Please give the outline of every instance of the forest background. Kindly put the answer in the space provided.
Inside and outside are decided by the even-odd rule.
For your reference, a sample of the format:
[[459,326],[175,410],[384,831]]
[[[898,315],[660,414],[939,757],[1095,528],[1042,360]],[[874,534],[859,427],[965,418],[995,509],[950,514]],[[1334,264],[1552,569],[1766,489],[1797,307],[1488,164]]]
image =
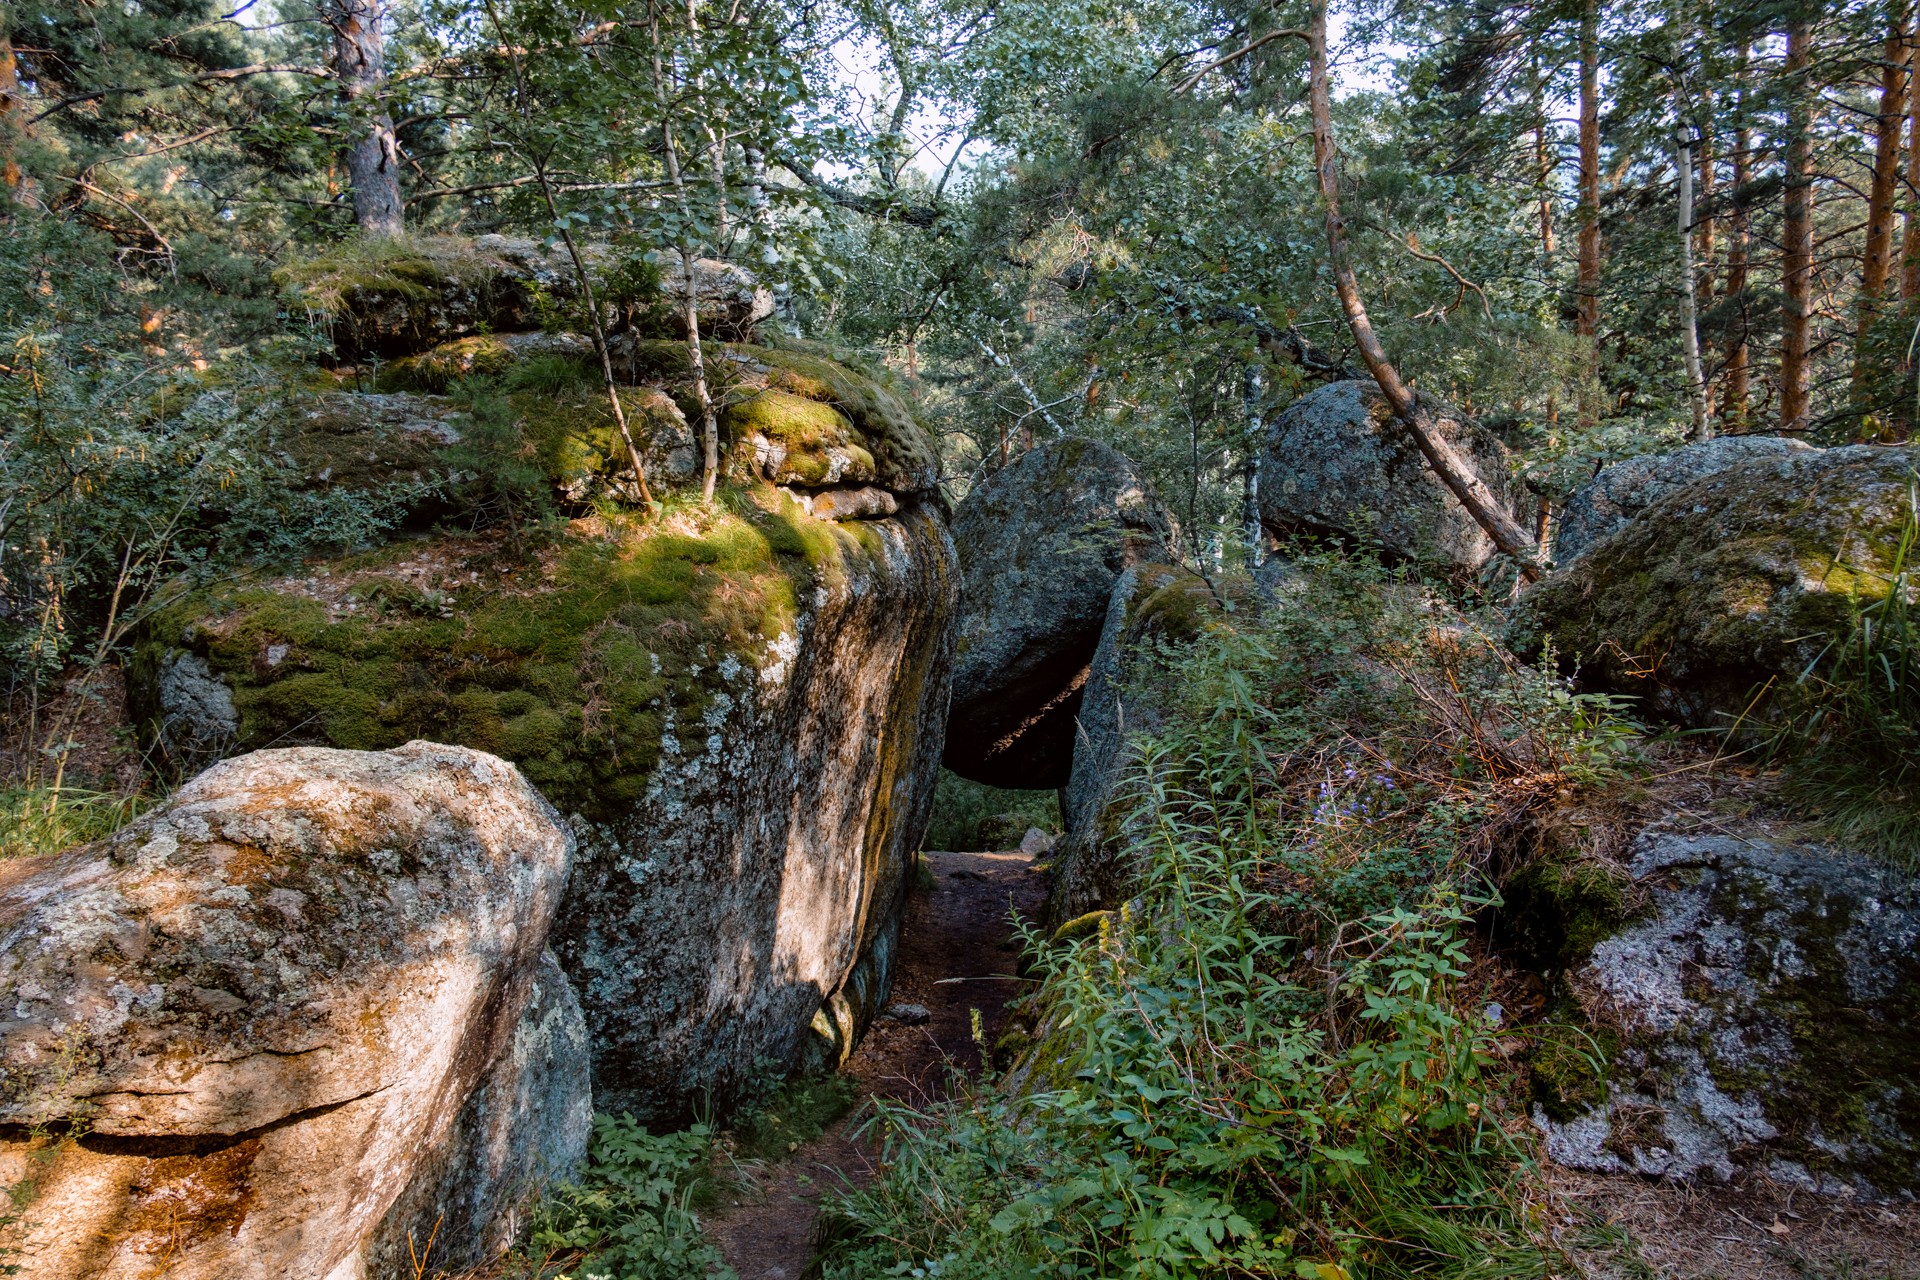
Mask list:
[[[1333,294],[1311,136],[1304,16],[1286,5],[1073,2],[553,3],[548,0],[121,0],[17,0],[0,9],[0,414],[0,654],[12,703],[80,660],[103,660],[166,575],[365,541],[390,514],[382,495],[301,489],[258,442],[263,393],[327,356],[327,325],[285,291],[305,260],[346,252],[375,272],[423,235],[501,232],[608,244],[643,276],[682,254],[740,261],[777,288],[777,326],[881,359],[918,394],[940,440],[951,498],[1041,439],[1068,432],[1102,437],[1140,461],[1181,519],[1183,551],[1200,568],[1257,558],[1257,442],[1270,419],[1313,382],[1360,371]],[[1473,413],[1513,446],[1537,519],[1606,461],[1708,434],[1789,433],[1820,442],[1905,439],[1920,403],[1914,356],[1920,321],[1920,94],[1909,94],[1916,40],[1907,4],[1567,3],[1358,4],[1337,11],[1331,75],[1350,256],[1383,342],[1412,386]]]

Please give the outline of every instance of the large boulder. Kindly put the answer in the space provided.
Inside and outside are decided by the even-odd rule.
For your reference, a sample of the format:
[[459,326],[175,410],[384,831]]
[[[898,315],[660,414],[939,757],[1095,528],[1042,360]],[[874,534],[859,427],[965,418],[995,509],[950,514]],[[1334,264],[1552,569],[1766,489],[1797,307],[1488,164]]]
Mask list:
[[[1571,976],[1571,988],[1591,1032],[1544,1077],[1536,1064],[1536,1124],[1545,1132],[1550,1158],[1574,1168],[1720,1180],[1748,1171],[1821,1191],[1909,1197],[1920,1190],[1920,883],[1882,863],[1829,848],[1770,839],[1656,832],[1642,835],[1632,851],[1631,872],[1652,902],[1648,911],[1596,945]],[[1607,1050],[1604,1074],[1591,1072],[1591,1047]]]
[[1633,457],[1604,467],[1568,500],[1552,533],[1552,555],[1562,563],[1570,562],[1594,543],[1621,528],[1653,503],[1699,480],[1751,459],[1810,451],[1805,443],[1782,436],[1739,436],[1697,442],[1668,453]]
[[1063,787],[1069,780],[1075,739],[1074,720],[1116,582],[1130,563],[1169,561],[1175,526],[1139,470],[1116,450],[1094,441],[1070,437],[1042,444],[977,487],[957,509],[953,527],[964,583],[945,765],[964,778],[1000,787],[1034,789]]
[[[1260,457],[1260,517],[1266,528],[1278,537],[1337,536],[1374,546],[1394,559],[1418,562],[1455,577],[1475,575],[1496,553],[1493,542],[1446,487],[1396,422],[1383,395],[1372,382],[1355,380],[1328,384],[1296,400],[1271,424]],[[1511,481],[1507,450],[1495,436],[1461,415],[1441,409],[1432,415],[1440,433],[1512,514],[1518,511],[1519,493]]]
[[31,1275],[49,1277],[363,1276],[379,1260],[403,1256],[408,1232],[421,1249],[439,1219],[434,1265],[453,1269],[481,1260],[536,1185],[568,1174],[584,1153],[591,1117],[577,1009],[543,947],[567,880],[574,842],[554,811],[510,764],[473,750],[417,742],[380,754],[304,748],[261,752],[218,764],[183,787],[167,805],[107,840],[48,857],[0,863],[0,1089],[0,1173],[25,1199],[6,1230]]
[[1836,449],[1780,452],[1738,464],[1671,493],[1525,594],[1516,609],[1509,637],[1523,654],[1539,653],[1549,640],[1589,685],[1635,696],[1649,712],[1697,727],[1724,727],[1756,705],[1756,695],[1766,684],[1790,685],[1850,632],[1857,607],[1886,597],[1913,513],[1911,490],[1920,448],[1856,446]]
[[[377,750],[416,737],[461,743],[507,756],[569,817],[582,847],[552,945],[576,988],[591,1035],[595,1091],[608,1109],[673,1120],[706,1101],[722,1106],[754,1074],[842,1052],[886,989],[908,868],[928,818],[939,759],[959,577],[922,434],[898,399],[821,356],[738,348],[743,401],[752,375],[797,397],[812,392],[853,425],[893,508],[846,519],[819,519],[807,503],[848,489],[777,487],[740,457],[727,503],[644,520],[606,503],[516,552],[506,531],[438,535],[195,592],[154,616],[129,665],[132,704],[156,741],[227,753],[288,742]],[[594,396],[567,394],[541,405],[514,400],[532,434],[593,450]],[[588,462],[585,473],[615,482],[619,464]],[[826,1050],[807,1048],[816,1022]]]
[[[578,299],[577,277],[566,249],[528,238],[485,235],[475,238],[448,236],[353,241],[331,253],[288,266],[276,276],[295,304],[328,323],[336,351],[343,360],[394,359],[416,355],[450,341],[488,334],[536,331]],[[676,254],[663,254],[657,267],[626,259],[603,246],[583,245],[581,250],[608,328],[661,338],[683,337],[687,273]],[[730,341],[751,338],[754,326],[773,312],[773,298],[743,267],[714,260],[697,258],[691,265],[694,301],[704,335]]]
[[1134,758],[1130,745],[1135,735],[1154,732],[1164,721],[1164,690],[1169,686],[1168,655],[1196,635],[1219,610],[1210,585],[1190,570],[1164,564],[1139,564],[1124,569],[1112,592],[1078,712],[1070,775],[1061,795],[1065,833],[1054,852],[1049,916],[1059,926],[1091,910],[1111,905],[1129,893],[1132,868],[1121,859],[1126,838],[1118,823],[1122,784]]

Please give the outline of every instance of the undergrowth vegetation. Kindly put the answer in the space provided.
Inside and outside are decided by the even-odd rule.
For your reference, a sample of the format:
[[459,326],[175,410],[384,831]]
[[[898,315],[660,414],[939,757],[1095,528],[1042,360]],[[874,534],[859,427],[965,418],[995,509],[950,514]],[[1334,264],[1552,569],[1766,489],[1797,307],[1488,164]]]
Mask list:
[[886,1152],[877,1182],[839,1200],[823,1273],[838,1280],[891,1275],[959,1277],[1546,1275],[1548,1245],[1529,1225],[1521,1115],[1493,1041],[1507,1031],[1470,983],[1470,917],[1492,900],[1503,863],[1527,847],[1542,815],[1584,789],[1613,785],[1636,769],[1636,735],[1604,697],[1574,694],[1554,676],[1517,663],[1466,619],[1410,584],[1365,562],[1324,555],[1307,561],[1314,610],[1280,607],[1260,622],[1218,623],[1177,662],[1178,696],[1160,732],[1140,740],[1119,826],[1135,895],[1063,941],[1029,933],[1029,958],[1040,984],[1005,1069],[953,1103],[924,1112],[883,1105],[875,1122]]

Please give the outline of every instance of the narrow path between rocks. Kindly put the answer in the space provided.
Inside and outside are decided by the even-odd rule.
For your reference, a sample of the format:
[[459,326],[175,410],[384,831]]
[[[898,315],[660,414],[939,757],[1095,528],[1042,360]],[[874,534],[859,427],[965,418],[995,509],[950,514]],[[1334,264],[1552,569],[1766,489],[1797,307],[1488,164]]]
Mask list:
[[1019,956],[1008,909],[1030,919],[1039,915],[1047,889],[1030,856],[1016,851],[1000,853],[931,852],[923,855],[934,877],[933,891],[915,890],[908,904],[890,1006],[923,1006],[929,1017],[918,1026],[883,1016],[868,1032],[845,1071],[859,1084],[860,1103],[843,1119],[784,1160],[752,1170],[709,1220],[709,1232],[742,1280],[800,1280],[812,1258],[811,1231],[822,1198],[847,1186],[864,1185],[872,1173],[874,1151],[856,1134],[869,1111],[864,1103],[875,1097],[921,1106],[948,1096],[954,1071],[974,1074],[981,1068],[980,1052],[972,1037],[972,1010],[979,1009],[988,1046],[1000,1036],[1008,1005],[1024,985],[1014,976]]

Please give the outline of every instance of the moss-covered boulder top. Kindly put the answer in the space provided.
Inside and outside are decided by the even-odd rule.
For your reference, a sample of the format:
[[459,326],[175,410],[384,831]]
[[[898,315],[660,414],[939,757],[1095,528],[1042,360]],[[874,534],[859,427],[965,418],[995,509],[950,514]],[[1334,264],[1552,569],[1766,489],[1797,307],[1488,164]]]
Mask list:
[[[326,321],[340,358],[348,360],[403,358],[460,337],[537,330],[578,302],[578,279],[566,250],[534,239],[488,235],[357,240],[279,271],[277,279],[293,304]],[[582,255],[608,327],[656,337],[683,336],[688,267],[670,253],[651,261],[640,253],[584,244]],[[698,258],[691,263],[692,290],[703,333],[727,340],[745,339],[773,311],[773,296],[737,264]]]
[[1517,609],[1511,637],[1523,652],[1536,653],[1549,641],[1594,685],[1635,695],[1653,712],[1696,726],[1723,725],[1746,709],[1768,680],[1791,683],[1852,631],[1859,608],[1887,598],[1914,530],[1913,491],[1920,447],[1855,446],[1837,449],[1781,453],[1737,465],[1669,494],[1528,593]]
[[734,510],[669,518],[662,526],[596,515],[571,522],[538,553],[513,555],[503,534],[409,540],[375,551],[193,593],[160,612],[135,653],[131,683],[145,718],[156,726],[198,711],[161,702],[198,675],[198,690],[231,700],[209,713],[217,723],[205,732],[173,723],[170,733],[226,754],[269,746],[318,744],[376,751],[420,738],[474,747],[509,758],[560,808],[599,817],[623,812],[640,797],[673,725],[697,727],[730,675],[775,661],[813,589],[886,554],[866,525],[816,521],[771,488],[734,493]]

